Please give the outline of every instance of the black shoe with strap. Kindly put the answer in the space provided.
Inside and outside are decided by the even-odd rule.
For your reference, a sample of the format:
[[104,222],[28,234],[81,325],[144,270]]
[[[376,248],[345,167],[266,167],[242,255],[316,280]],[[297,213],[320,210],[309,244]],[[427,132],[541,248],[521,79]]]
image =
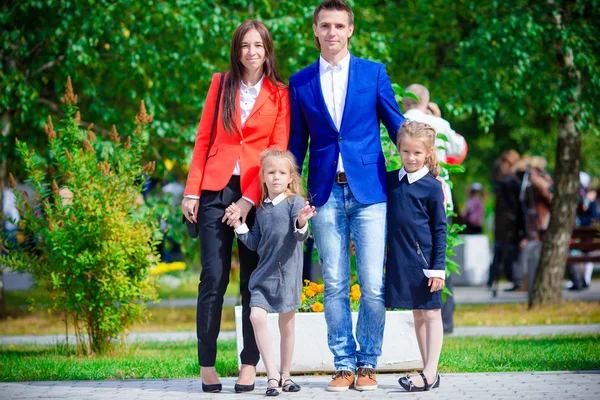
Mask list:
[[[280,383],[281,381],[275,378],[269,378],[267,382],[268,387],[265,393],[266,396],[277,396],[280,394],[280,390],[281,388]],[[275,381],[278,385],[274,387],[270,387],[269,384],[270,381]]]
[[432,384],[428,384],[428,382],[424,374],[420,373],[419,375],[421,376],[425,386],[417,386],[410,380],[408,376],[401,377],[398,382],[405,390],[410,392],[419,391],[427,391],[433,388],[437,388],[440,386],[440,382],[441,378],[440,379],[439,373],[436,373],[436,377],[434,382]]
[[290,378],[283,379],[283,374],[281,374],[281,378],[279,382],[279,386],[281,387],[284,392],[299,392],[302,388],[297,384]]

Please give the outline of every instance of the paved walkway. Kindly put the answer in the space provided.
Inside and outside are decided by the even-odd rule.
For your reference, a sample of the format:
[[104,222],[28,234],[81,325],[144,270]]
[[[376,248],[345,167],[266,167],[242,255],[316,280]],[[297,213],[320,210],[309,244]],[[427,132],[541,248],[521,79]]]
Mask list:
[[[284,393],[281,397],[296,400],[319,399],[346,399],[350,398],[367,399],[385,398],[416,399],[442,399],[512,400],[519,398],[530,400],[571,399],[598,399],[600,395],[600,371],[588,372],[542,372],[443,374],[439,388],[428,392],[414,393],[407,393],[397,383],[398,375],[386,374],[378,375],[379,389],[373,392],[360,392],[353,390],[341,393],[326,392],[325,387],[329,380],[328,376],[302,376],[293,378],[303,389],[297,393]],[[197,379],[103,381],[26,382],[20,383],[0,383],[0,398],[15,400],[44,399],[87,400],[118,400],[199,399],[217,399],[230,398],[263,399],[266,383],[264,377],[257,380],[257,390],[250,393],[238,394],[233,393],[234,378],[222,378],[224,390],[217,394],[204,394],[201,390],[201,381]]]
[[[446,336],[451,337],[462,337],[485,336],[491,337],[512,336],[546,336],[566,334],[596,334],[600,333],[600,324],[588,324],[586,325],[542,325],[520,326],[496,326],[456,327],[453,333]],[[164,332],[132,333],[127,336],[126,342],[136,342],[140,341],[155,342],[189,341],[196,340],[196,331],[186,331],[184,332]],[[0,336],[0,346],[5,345],[24,345],[28,344],[51,345],[65,342],[65,335],[16,335],[14,336]],[[231,340],[236,338],[235,331],[221,331],[219,335],[219,340]],[[69,342],[74,344],[75,340],[73,335],[69,335]]]

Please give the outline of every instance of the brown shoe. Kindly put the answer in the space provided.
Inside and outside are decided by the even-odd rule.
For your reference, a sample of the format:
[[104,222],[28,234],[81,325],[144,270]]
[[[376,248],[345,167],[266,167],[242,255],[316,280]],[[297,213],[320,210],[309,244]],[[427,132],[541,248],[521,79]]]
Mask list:
[[336,372],[331,381],[327,387],[327,390],[333,392],[340,392],[345,391],[354,386],[354,379],[355,375],[350,371],[345,370],[341,370]]
[[372,368],[358,368],[356,382],[355,386],[356,390],[361,391],[371,391],[377,389],[377,384],[375,370]]

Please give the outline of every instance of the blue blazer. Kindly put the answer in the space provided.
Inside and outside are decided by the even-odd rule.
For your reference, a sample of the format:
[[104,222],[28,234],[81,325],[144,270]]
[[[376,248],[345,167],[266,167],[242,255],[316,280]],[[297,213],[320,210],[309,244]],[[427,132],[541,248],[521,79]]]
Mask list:
[[390,79],[383,64],[377,63],[351,56],[346,99],[340,130],[337,130],[326,106],[321,87],[318,61],[293,75],[290,80],[291,126],[289,148],[296,158],[301,173],[310,138],[310,154],[308,166],[308,189],[314,205],[318,207],[326,203],[329,198],[335,179],[339,152],[341,152],[345,173],[351,190],[355,198],[362,204],[372,204],[386,201],[386,167],[380,139],[380,120],[386,126],[389,136],[394,143],[398,130],[405,120],[395,99]]

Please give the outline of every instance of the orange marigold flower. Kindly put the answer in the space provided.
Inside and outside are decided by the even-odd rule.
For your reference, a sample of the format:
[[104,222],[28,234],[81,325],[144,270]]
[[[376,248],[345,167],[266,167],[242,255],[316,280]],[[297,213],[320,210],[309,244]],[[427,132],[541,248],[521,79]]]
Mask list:
[[312,311],[315,312],[321,312],[325,309],[324,308],[323,304],[319,302],[315,302],[312,307]]
[[318,290],[316,290],[320,293],[323,293],[324,291],[324,284],[318,284],[320,285],[316,285],[318,286]]
[[302,294],[300,300],[300,302],[304,302],[306,299],[306,298],[305,294]]
[[361,297],[361,293],[359,292],[353,292],[350,296],[351,300],[355,301],[359,301],[360,297]]
[[360,292],[360,288],[359,284],[353,284],[351,288],[351,292]]
[[304,281],[305,286],[306,284],[307,286],[310,282],[310,280],[306,279]]
[[309,288],[315,292],[318,292],[318,285],[316,283],[312,282],[311,283],[310,281]]
[[316,295],[316,292],[309,288],[310,289],[307,289],[305,293],[307,297],[312,297]]

